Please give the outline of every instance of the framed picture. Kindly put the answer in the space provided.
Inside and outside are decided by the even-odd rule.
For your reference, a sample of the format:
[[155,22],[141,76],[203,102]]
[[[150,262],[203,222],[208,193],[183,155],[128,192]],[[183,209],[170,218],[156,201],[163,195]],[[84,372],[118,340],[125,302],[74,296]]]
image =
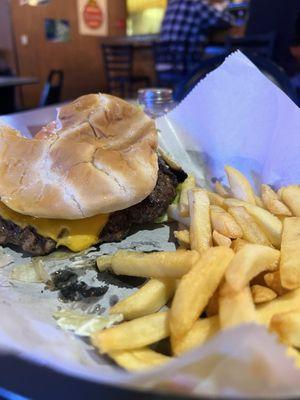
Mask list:
[[79,29],[79,33],[83,35],[102,36],[108,36],[108,11],[107,0],[77,0],[78,13]]

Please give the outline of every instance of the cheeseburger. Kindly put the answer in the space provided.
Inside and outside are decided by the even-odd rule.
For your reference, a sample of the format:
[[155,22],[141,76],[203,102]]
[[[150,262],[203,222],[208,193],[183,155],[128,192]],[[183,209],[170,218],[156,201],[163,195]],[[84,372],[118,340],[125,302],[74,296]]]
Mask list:
[[34,139],[24,138],[19,132],[7,127],[0,127],[0,244],[4,245],[9,244],[18,246],[24,251],[37,255],[47,254],[60,246],[64,246],[75,252],[83,250],[99,242],[118,241],[124,238],[133,226],[146,223],[153,222],[164,213],[175,195],[178,179],[175,172],[157,157],[157,133],[154,122],[139,108],[113,96],[100,94],[90,94],[82,97],[60,109],[56,121],[43,129]]

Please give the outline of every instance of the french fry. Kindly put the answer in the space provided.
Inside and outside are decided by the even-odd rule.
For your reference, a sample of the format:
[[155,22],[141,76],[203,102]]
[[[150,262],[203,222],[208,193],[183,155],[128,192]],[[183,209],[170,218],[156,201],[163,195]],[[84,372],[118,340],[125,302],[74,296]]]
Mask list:
[[197,320],[190,331],[182,338],[178,341],[177,341],[173,347],[173,353],[178,356],[190,350],[203,344],[217,334],[220,329],[220,325],[218,316],[213,316],[213,317],[201,319]]
[[283,229],[281,249],[280,273],[281,281],[282,286],[287,289],[292,290],[300,287],[300,217],[289,217],[284,219],[283,225]]
[[220,289],[219,294],[219,314],[220,324],[222,329],[230,328],[244,323],[257,322],[258,317],[257,316],[251,293],[249,286],[244,287],[241,291],[238,292],[232,291],[231,287],[225,282]]
[[255,304],[258,304],[270,301],[276,298],[278,294],[271,289],[264,286],[258,285],[254,285],[250,287],[251,291],[251,292],[253,300]]
[[190,235],[188,230],[181,230],[177,231],[174,231],[174,236],[177,240],[180,246],[184,248],[189,249],[190,247]]
[[226,198],[227,197],[231,197],[231,195],[227,188],[224,187],[221,182],[217,180],[214,185],[215,192],[221,196]]
[[228,266],[234,255],[233,251],[226,247],[215,247],[206,251],[195,265],[191,269],[180,281],[174,296],[170,312],[170,319],[171,341],[172,343],[177,341],[184,336],[188,332],[204,310],[212,296],[218,287],[223,277]]
[[217,206],[210,206],[210,213],[212,229],[229,238],[234,239],[243,236],[243,231],[232,216],[228,213],[221,207]]
[[151,279],[134,293],[119,302],[109,309],[109,314],[122,314],[125,320],[130,320],[154,313],[158,311],[166,304],[173,294],[175,290],[175,280],[169,279]]
[[[186,336],[180,341],[176,345],[174,349],[176,355],[179,355],[185,352],[193,349],[204,343],[216,334],[220,330],[219,317],[217,316],[201,319],[196,322]],[[300,288],[292,292],[289,292],[283,296],[278,297],[272,301],[258,305],[257,305],[256,309],[258,321],[260,323],[269,326],[270,320],[275,314],[293,310],[298,307],[299,309],[300,299]]]
[[270,322],[270,330],[276,332],[282,342],[290,346],[300,348],[300,307],[296,310],[290,311],[284,313],[276,314],[273,316]]
[[104,330],[98,331],[92,334],[91,339],[94,346],[102,353],[109,353],[113,351],[126,350],[131,350],[144,347],[157,342],[169,336],[169,323],[168,319],[169,317],[168,312],[160,312],[139,318],[138,318]]
[[215,205],[218,206],[223,207],[225,200],[225,198],[216,193],[210,191],[206,191],[207,194],[211,205]]
[[252,244],[247,244],[239,251],[235,255],[228,267],[225,275],[227,283],[233,291],[238,292],[244,289],[254,277],[264,271],[274,271],[278,268],[280,255],[279,251],[267,246]]
[[213,242],[215,246],[222,246],[231,247],[231,239],[223,235],[215,230],[213,232]]
[[219,295],[218,288],[210,299],[205,310],[206,316],[209,317],[213,316],[218,314],[219,308]]
[[270,246],[271,244],[263,231],[259,227],[244,207],[236,206],[234,207],[229,207],[228,212],[234,217],[236,221],[242,229],[243,233],[243,238],[249,242],[264,245]]
[[182,224],[186,227],[189,227],[190,225],[190,218],[188,217],[182,217],[179,212],[179,209],[176,204],[172,204],[170,205],[169,206],[167,212],[169,219],[176,221]]
[[255,195],[255,199],[256,205],[262,208],[264,208],[264,204],[262,200],[259,196]]
[[189,175],[182,184],[180,199],[179,204],[179,212],[182,217],[188,217],[189,215],[188,193],[189,190],[194,188],[196,187],[196,183],[195,176],[191,175]]
[[230,186],[231,192],[234,198],[256,205],[255,194],[251,185],[245,176],[241,172],[234,168],[226,165],[225,169],[228,179]]
[[114,273],[118,275],[124,275],[154,278],[179,278],[188,272],[189,270],[199,258],[199,254],[195,251],[183,250],[178,250],[171,252],[158,252],[148,253],[119,250],[113,256],[111,260],[111,264],[108,268],[106,264],[104,268],[100,256],[97,260],[97,265],[99,270],[101,271],[109,269]]
[[260,207],[234,199],[225,199],[225,205],[229,207],[239,206],[244,207],[260,228],[268,239],[276,248],[280,248],[281,241],[282,227],[282,223],[280,219],[266,210]]
[[280,296],[281,296],[289,291],[283,287],[281,283],[280,270],[278,270],[274,272],[267,273],[264,275],[264,279],[266,286],[274,291]]
[[291,347],[288,347],[287,351],[287,355],[292,358],[293,358],[294,364],[296,368],[300,368],[300,355],[299,351]]
[[292,185],[282,188],[280,192],[280,196],[282,200],[287,206],[295,217],[300,217],[300,186],[298,185]]
[[233,239],[231,246],[231,247],[236,254],[242,247],[243,247],[247,244],[251,243],[243,239],[239,238],[238,238],[234,240]]
[[291,212],[288,208],[280,199],[278,195],[269,185],[263,184],[261,187],[262,200],[264,204],[265,207],[273,214],[283,216],[292,216]]
[[170,361],[171,361],[171,357],[169,357],[154,351],[149,348],[143,348],[139,349],[118,351],[113,351],[108,353],[109,357],[113,359],[118,365],[129,371],[141,371],[158,366],[162,365]]
[[263,324],[268,325],[274,315],[294,310],[299,308],[300,300],[300,289],[296,289],[296,290],[288,292],[283,295],[278,297],[272,301],[258,305],[256,309],[259,317],[259,322]]
[[190,245],[192,250],[196,250],[201,254],[207,250],[212,244],[212,234],[210,218],[210,204],[209,199],[205,190],[201,189],[193,189],[188,192],[189,207],[190,219]]

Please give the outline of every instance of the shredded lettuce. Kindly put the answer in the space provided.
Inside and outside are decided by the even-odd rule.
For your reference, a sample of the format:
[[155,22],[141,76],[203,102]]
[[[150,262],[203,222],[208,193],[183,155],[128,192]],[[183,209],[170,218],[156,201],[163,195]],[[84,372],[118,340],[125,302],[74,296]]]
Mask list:
[[[171,204],[169,205],[173,205],[177,206],[179,204],[181,192],[182,190],[182,183],[181,183],[177,185],[176,190],[176,195]],[[158,224],[164,223],[169,221],[168,213],[166,212],[161,216],[157,218],[154,222]]]
[[84,337],[89,337],[93,332],[108,328],[117,323],[122,322],[123,318],[123,314],[114,314],[107,316],[99,316],[95,314],[85,314],[80,312],[68,310],[64,309],[66,310],[61,310],[54,313],[53,316],[57,323],[59,327],[65,330],[74,332],[76,335]]

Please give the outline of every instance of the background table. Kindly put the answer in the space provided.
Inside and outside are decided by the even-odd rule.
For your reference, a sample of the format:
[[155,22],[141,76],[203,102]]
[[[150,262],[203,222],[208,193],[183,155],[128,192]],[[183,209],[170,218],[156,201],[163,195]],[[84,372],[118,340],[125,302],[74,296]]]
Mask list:
[[0,87],[20,86],[25,85],[36,84],[39,82],[37,78],[33,77],[28,77],[8,76],[0,76]]

